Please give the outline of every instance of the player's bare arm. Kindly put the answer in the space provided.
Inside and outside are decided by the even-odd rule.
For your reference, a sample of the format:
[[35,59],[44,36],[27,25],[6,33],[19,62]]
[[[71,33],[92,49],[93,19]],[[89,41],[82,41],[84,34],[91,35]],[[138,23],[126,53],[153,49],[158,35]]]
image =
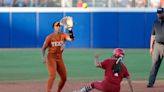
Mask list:
[[98,60],[100,56],[97,54],[96,56],[95,54],[94,60],[95,58],[94,63],[95,61],[95,66],[98,68],[102,68],[101,62],[98,61]]
[[131,92],[135,92],[133,90],[133,88],[130,76],[127,76],[126,78],[128,82]]
[[154,45],[155,39],[155,35],[151,35],[150,46],[150,55],[152,55]]
[[102,68],[101,62],[95,61],[95,66],[98,68]]
[[44,63],[46,63],[45,53],[46,49],[44,45],[43,44],[42,51],[42,63],[46,64]]
[[45,64],[46,63],[46,59],[45,54],[46,50],[48,47],[47,42],[48,44],[48,37],[47,37],[42,47],[42,63]]

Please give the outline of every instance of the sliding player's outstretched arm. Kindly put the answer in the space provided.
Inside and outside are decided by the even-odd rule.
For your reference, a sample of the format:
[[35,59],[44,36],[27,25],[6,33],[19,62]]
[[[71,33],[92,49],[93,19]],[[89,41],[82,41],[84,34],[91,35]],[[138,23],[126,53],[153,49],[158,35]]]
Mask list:
[[96,55],[95,55],[94,59],[95,65],[97,68],[101,68],[102,67],[101,62],[98,61],[98,60],[100,56],[98,54]]
[[126,78],[128,82],[131,92],[133,92],[133,88],[130,76],[127,76]]

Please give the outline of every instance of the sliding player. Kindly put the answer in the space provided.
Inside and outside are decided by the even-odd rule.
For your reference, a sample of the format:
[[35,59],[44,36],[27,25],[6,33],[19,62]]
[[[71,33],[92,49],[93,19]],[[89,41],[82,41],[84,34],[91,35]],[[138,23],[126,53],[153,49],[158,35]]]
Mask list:
[[75,92],[88,92],[92,90],[92,89],[96,89],[103,92],[120,92],[120,84],[123,78],[126,78],[128,81],[130,88],[131,92],[133,92],[133,89],[130,78],[128,71],[126,67],[122,62],[123,57],[124,59],[125,54],[124,50],[120,48],[115,48],[113,52],[113,56],[111,58],[107,59],[102,62],[97,62],[98,56],[94,57],[96,58],[96,67],[101,68],[105,70],[105,76],[103,81],[97,81],[93,82],[79,90],[80,91],[72,91]]

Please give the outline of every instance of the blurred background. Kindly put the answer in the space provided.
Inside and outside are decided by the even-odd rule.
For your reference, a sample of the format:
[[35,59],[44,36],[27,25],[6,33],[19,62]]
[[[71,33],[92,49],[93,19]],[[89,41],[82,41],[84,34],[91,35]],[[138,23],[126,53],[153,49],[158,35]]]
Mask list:
[[141,8],[146,7],[144,8],[149,7],[158,7],[160,4],[160,6],[164,6],[164,1],[162,0],[0,0],[0,6],[3,7],[80,7],[80,3],[84,2],[88,4],[89,7],[127,7],[129,8],[134,7],[132,8],[137,7]]
[[[67,16],[72,16],[74,21],[74,25],[73,29],[75,34],[76,39],[73,43],[67,42],[65,46],[67,48],[114,48],[118,47],[127,48],[149,48],[150,37],[152,28],[153,21],[157,18],[156,13],[157,7],[164,6],[164,0],[0,0],[0,39],[4,39],[0,41],[0,48],[38,48],[42,47],[44,41],[46,36],[53,32],[53,28],[51,26],[54,21],[59,21],[62,17]],[[84,8],[83,5],[85,3],[89,6],[86,8]],[[67,32],[63,27],[62,29],[63,32]]]

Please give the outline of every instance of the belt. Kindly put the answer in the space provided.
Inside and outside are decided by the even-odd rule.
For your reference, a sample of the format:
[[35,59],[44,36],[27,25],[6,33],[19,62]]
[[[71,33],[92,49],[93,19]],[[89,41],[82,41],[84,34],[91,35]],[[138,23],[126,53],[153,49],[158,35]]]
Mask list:
[[164,45],[164,42],[158,42],[159,44]]

